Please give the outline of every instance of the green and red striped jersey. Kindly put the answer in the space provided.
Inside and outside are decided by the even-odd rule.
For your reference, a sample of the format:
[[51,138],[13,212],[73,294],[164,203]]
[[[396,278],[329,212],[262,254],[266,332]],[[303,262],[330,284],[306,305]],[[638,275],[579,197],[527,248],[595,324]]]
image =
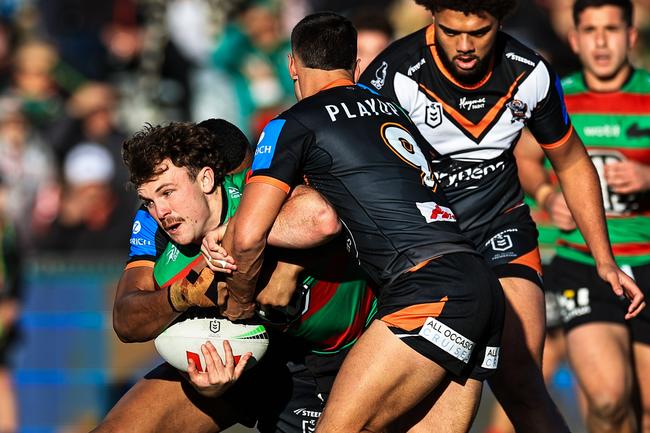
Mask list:
[[[635,161],[650,166],[650,74],[644,70],[634,70],[620,91],[603,93],[590,91],[586,86],[581,72],[567,77],[561,82],[565,93],[565,101],[575,129],[583,141],[599,175],[607,218],[607,226],[613,249],[617,262],[622,265],[636,266],[650,263],[650,194],[647,190],[639,193],[623,195],[613,192],[608,186],[604,177],[604,168],[607,164],[627,160]],[[558,242],[557,254],[562,257],[588,264],[595,264],[579,231],[561,232]]]

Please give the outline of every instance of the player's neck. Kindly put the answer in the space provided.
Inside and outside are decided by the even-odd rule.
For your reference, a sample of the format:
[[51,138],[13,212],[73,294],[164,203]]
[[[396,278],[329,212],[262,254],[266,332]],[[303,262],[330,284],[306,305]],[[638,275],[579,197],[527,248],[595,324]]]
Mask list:
[[353,82],[353,76],[351,72],[340,69],[328,71],[324,70],[304,68],[301,75],[300,82],[300,86],[303,99],[328,88],[336,86],[338,83],[347,84]]
[[583,70],[583,73],[586,86],[592,91],[602,93],[619,91],[623,87],[630,77],[633,71],[632,66],[627,62],[623,67],[612,76],[607,78],[598,77],[586,69]]

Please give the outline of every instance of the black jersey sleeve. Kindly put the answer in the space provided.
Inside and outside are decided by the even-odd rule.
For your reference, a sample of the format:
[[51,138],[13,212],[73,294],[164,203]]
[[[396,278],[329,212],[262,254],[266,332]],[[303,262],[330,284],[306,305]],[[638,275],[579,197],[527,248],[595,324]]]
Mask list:
[[546,62],[542,62],[539,67],[543,68],[543,72],[540,76],[540,87],[547,89],[546,95],[540,101],[533,111],[530,119],[527,124],[530,131],[543,148],[555,148],[561,146],[568,138],[572,129],[571,123],[565,103],[561,83],[559,77],[549,66]]
[[262,133],[257,145],[252,166],[252,174],[247,182],[251,183],[260,182],[270,184],[283,190],[288,193],[293,185],[299,182],[307,148],[313,137],[313,133],[286,112],[267,124]]

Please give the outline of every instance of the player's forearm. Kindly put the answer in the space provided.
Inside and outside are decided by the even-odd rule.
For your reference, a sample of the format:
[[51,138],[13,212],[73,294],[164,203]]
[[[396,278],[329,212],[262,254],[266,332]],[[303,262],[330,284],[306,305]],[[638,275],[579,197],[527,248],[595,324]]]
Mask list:
[[167,289],[159,290],[154,289],[152,270],[139,268],[125,271],[118,285],[113,311],[113,327],[120,340],[127,342],[141,342],[153,339],[173,320],[180,314],[173,310],[169,302]]
[[608,236],[600,184],[596,170],[586,153],[577,159],[573,163],[559,169],[556,166],[556,171],[564,196],[578,228],[582,234],[597,264],[611,263],[614,261]]
[[231,256],[235,258],[237,265],[237,270],[227,277],[226,280],[228,287],[229,296],[234,298],[240,304],[246,305],[254,303],[255,291],[256,285],[263,262],[263,254],[266,243],[266,233],[257,226],[246,227],[237,223],[237,218],[233,217],[224,236],[223,242],[223,246],[227,251],[231,251]]

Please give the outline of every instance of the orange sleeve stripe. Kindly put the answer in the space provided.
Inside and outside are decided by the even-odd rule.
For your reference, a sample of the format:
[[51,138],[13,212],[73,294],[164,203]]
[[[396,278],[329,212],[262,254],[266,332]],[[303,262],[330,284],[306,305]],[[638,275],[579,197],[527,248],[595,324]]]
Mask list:
[[270,185],[279,189],[283,191],[288,194],[291,189],[289,185],[283,182],[272,177],[259,175],[260,176],[253,176],[248,179],[247,183],[262,183]]
[[138,267],[148,267],[153,268],[155,264],[155,262],[150,260],[136,260],[138,261],[131,262],[127,264],[124,270],[126,270]]
[[562,146],[568,141],[572,134],[573,130],[573,126],[571,125],[569,129],[565,135],[559,140],[553,143],[547,144],[541,144],[540,142],[540,146],[544,149],[549,150],[556,149]]

